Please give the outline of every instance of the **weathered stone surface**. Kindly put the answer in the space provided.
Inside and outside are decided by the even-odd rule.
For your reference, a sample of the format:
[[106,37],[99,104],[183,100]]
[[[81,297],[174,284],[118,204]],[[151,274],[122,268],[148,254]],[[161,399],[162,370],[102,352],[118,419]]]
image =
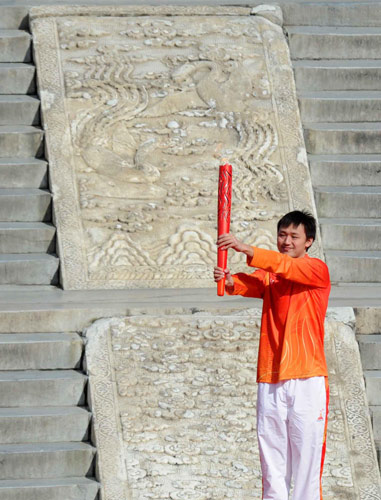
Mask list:
[[379,52],[378,48],[381,40],[381,31],[380,27],[352,27],[294,26],[287,29],[289,35],[292,54],[294,59],[363,59],[367,58],[372,59],[379,59]]
[[97,494],[98,490],[98,483],[91,479],[85,478],[75,477],[73,478],[34,479],[22,480],[0,480],[0,493],[2,500],[24,500],[26,497],[30,500],[61,500],[65,499],[76,500],[96,500],[99,498]]
[[[255,430],[256,359],[259,336],[260,310],[252,309],[233,314],[214,316],[207,313],[184,316],[169,315],[103,319],[93,324],[86,332],[87,341],[86,356],[103,499],[165,498],[194,500],[217,499],[261,499],[261,476]],[[351,326],[331,317],[326,323],[326,348],[331,392],[326,461],[323,478],[323,492],[325,500],[380,499],[380,481],[356,338]]]
[[40,123],[39,115],[39,101],[35,96],[21,95],[15,95],[11,94],[9,95],[0,95],[0,125],[35,125]]
[[341,250],[352,250],[356,251],[360,250],[375,251],[379,249],[379,241],[381,241],[381,219],[347,218],[338,219],[320,218],[319,219],[323,244],[326,250],[334,249]]
[[92,474],[95,453],[95,449],[87,443],[69,442],[57,443],[36,443],[14,444],[0,444],[0,457],[1,461],[0,476],[0,480],[13,479],[56,478],[57,476],[66,477],[72,477],[76,474],[80,476],[88,474]]
[[361,279],[363,283],[365,282],[377,284],[379,281],[379,277],[381,274],[381,251],[366,251],[362,250],[358,251],[348,250],[326,250],[325,255],[327,264],[330,270],[331,281],[336,283],[340,282],[349,283],[353,277],[351,270],[353,268],[357,268],[359,275],[359,280]]
[[381,406],[372,406],[371,408],[370,406],[373,428],[374,438],[376,442],[380,442],[381,440]]
[[316,186],[332,185],[339,186],[370,186],[381,185],[381,155],[309,155],[312,182]]
[[34,78],[35,74],[35,69],[34,65],[21,63],[0,63],[0,92],[3,94],[32,94],[36,91]]
[[358,334],[381,334],[381,306],[377,307],[359,307],[354,309],[356,316],[356,330]]
[[[69,407],[43,407],[9,408],[0,408],[0,444],[25,443],[30,442],[34,443],[39,442],[56,442],[63,441],[67,442],[84,441],[88,439],[88,430],[91,414],[84,408],[67,406]],[[1,485],[0,488],[0,498],[4,499],[1,495]]]
[[[43,118],[47,132],[46,143],[50,166],[63,286],[67,289],[161,287],[205,287],[213,285],[211,272],[215,261],[218,161],[214,156],[216,149],[233,164],[233,213],[231,230],[244,240],[266,248],[275,247],[275,219],[291,208],[308,208],[315,211],[302,134],[288,49],[281,27],[265,18],[269,17],[280,23],[279,8],[257,9],[258,16],[250,16],[250,9],[235,7],[84,7],[32,8],[31,16]],[[238,264],[239,257],[231,256],[230,264]],[[318,240],[315,253],[320,253]]]
[[83,374],[73,370],[24,370],[20,371],[0,371],[0,407],[51,406],[70,406],[83,405],[85,401],[84,394],[84,390],[86,382],[86,378]]
[[358,335],[357,338],[359,345],[362,363],[363,369],[366,370],[377,370],[380,368],[381,350],[381,334],[374,334],[372,335]]
[[38,370],[79,369],[81,365],[82,344],[82,340],[78,334],[74,333],[35,333],[31,334],[5,334],[0,336],[0,348],[1,352],[0,365],[0,370]]
[[370,405],[374,405],[381,406],[381,370],[364,370],[364,375],[366,387],[366,391],[368,399]]
[[55,227],[51,224],[41,222],[0,222],[0,252],[8,254],[15,253],[24,253],[54,252],[55,248]]
[[326,59],[322,60],[298,60],[293,62],[295,70],[296,85],[298,89],[321,90],[357,90],[360,88],[364,90],[380,90],[381,66],[380,60],[348,59],[343,60],[337,59]]
[[25,31],[19,30],[6,30],[0,29],[0,62],[27,62],[31,61],[31,52],[30,47],[31,43],[31,35]]

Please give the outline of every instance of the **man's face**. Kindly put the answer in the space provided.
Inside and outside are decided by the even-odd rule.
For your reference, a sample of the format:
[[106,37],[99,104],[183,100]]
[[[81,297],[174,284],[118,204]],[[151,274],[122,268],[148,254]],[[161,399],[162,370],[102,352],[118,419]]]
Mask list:
[[277,237],[277,246],[280,253],[289,255],[294,258],[304,257],[307,248],[311,246],[313,242],[312,238],[307,239],[304,227],[301,223],[299,226],[289,225],[291,226],[280,228]]

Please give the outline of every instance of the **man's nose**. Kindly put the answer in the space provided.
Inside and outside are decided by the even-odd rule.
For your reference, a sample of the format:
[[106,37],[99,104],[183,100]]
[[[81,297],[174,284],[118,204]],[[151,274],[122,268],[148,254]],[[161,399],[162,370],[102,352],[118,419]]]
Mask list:
[[289,235],[287,235],[285,239],[285,243],[288,244],[290,244],[292,240],[291,236]]

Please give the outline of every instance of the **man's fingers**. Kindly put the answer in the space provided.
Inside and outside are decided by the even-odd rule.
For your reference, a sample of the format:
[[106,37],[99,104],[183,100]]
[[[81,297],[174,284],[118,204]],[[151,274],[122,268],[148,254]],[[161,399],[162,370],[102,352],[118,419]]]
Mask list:
[[228,275],[229,271],[228,269],[223,270],[222,268],[216,267],[214,269],[214,281],[217,282],[224,278]]
[[219,236],[217,241],[229,241],[233,239],[235,237],[232,234],[228,233],[224,234],[223,234]]
[[218,236],[217,247],[222,250],[227,250],[231,248],[235,249],[238,248],[239,243],[237,239],[233,234],[229,233]]

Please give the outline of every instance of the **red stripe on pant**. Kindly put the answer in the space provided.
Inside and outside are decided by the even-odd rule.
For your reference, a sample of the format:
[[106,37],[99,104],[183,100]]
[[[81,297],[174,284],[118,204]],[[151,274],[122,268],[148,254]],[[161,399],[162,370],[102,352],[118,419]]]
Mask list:
[[329,388],[328,379],[329,378],[325,377],[326,397],[326,414],[325,423],[324,434],[322,450],[321,462],[320,477],[320,499],[323,500],[322,491],[322,478],[324,463],[326,451],[327,428],[328,423],[329,405]]

